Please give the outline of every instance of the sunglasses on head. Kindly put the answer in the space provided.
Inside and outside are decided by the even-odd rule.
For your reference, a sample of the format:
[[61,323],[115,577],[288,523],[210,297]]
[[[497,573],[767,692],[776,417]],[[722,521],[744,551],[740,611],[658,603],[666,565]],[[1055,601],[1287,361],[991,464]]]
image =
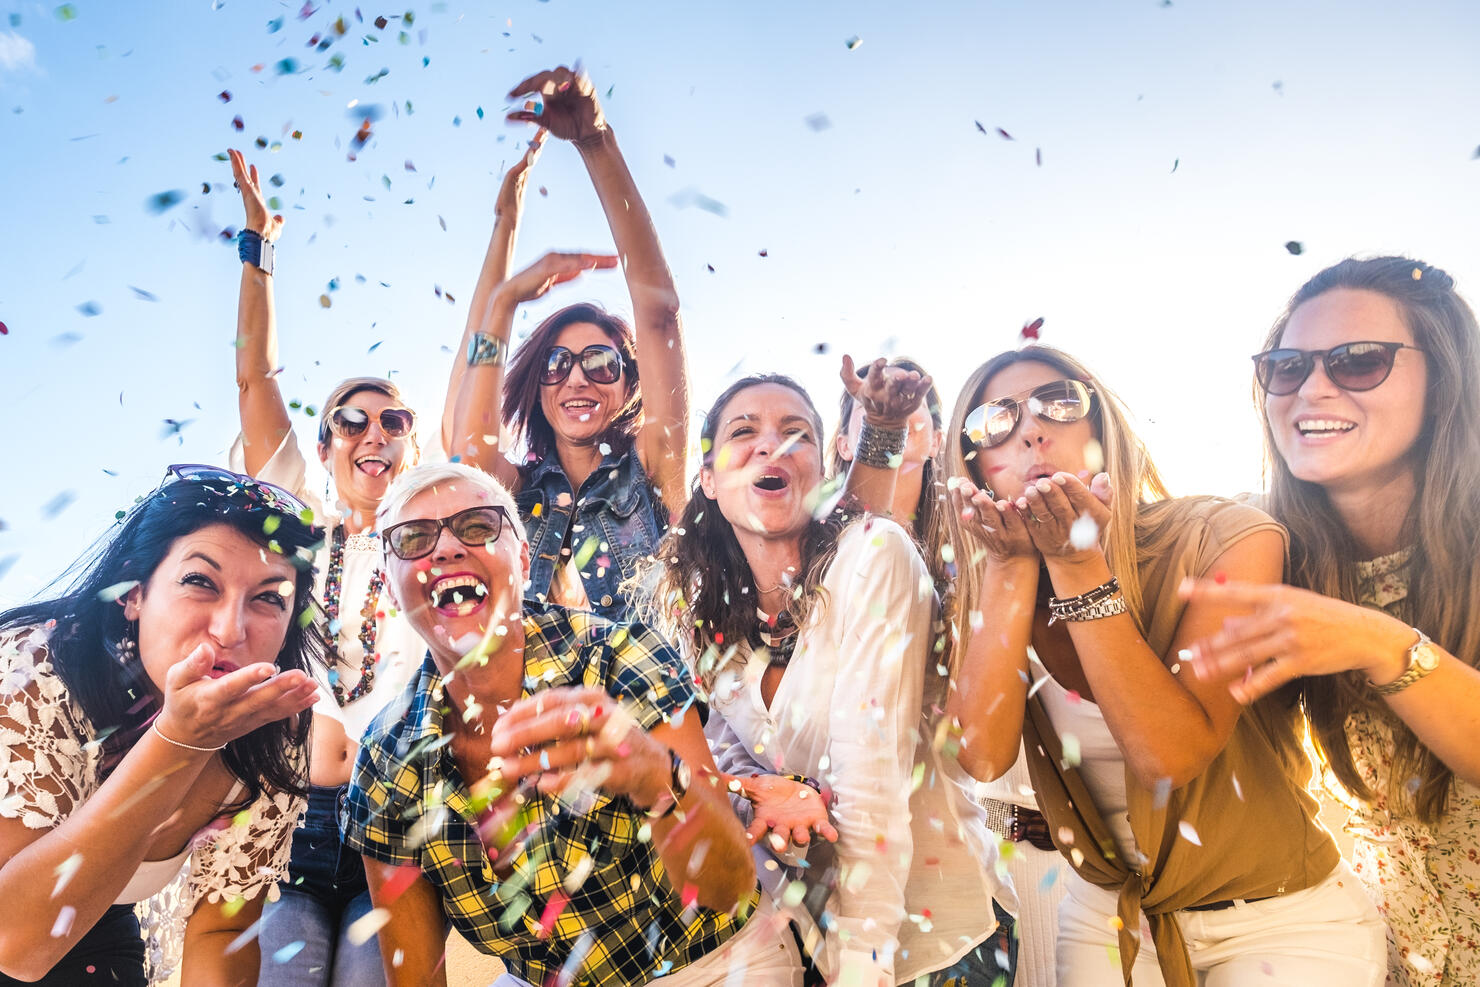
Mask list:
[[1276,349],[1253,355],[1256,378],[1261,388],[1274,397],[1289,395],[1300,389],[1313,371],[1315,362],[1319,358],[1330,381],[1343,390],[1358,392],[1371,390],[1382,384],[1391,373],[1399,350],[1408,349],[1424,352],[1416,347],[1394,342],[1354,341],[1323,350]]
[[975,447],[985,449],[997,446],[1008,440],[1018,426],[1024,406],[1040,420],[1063,424],[1078,422],[1091,412],[1093,392],[1084,382],[1066,379],[1041,385],[1029,391],[1023,400],[1008,396],[980,405],[966,416],[963,427],[964,437]]
[[[334,409],[329,415],[327,420],[331,431],[342,438],[357,438],[365,433],[371,420],[369,413],[358,407],[345,405]],[[381,428],[388,438],[400,438],[411,434],[415,424],[415,416],[411,410],[403,408],[388,408],[381,411],[378,419]]]
[[540,383],[546,385],[559,384],[568,378],[577,360],[585,377],[593,383],[606,384],[616,383],[620,379],[623,368],[623,360],[619,350],[609,345],[593,345],[585,348],[578,354],[563,346],[554,346],[548,352],[546,365],[540,376]]
[[389,551],[402,560],[411,561],[431,554],[440,538],[440,532],[445,527],[463,544],[472,547],[486,546],[498,539],[509,516],[505,508],[499,505],[472,507],[440,519],[413,519],[393,525],[383,531],[382,536]]
[[260,508],[289,516],[305,527],[312,527],[314,513],[301,500],[283,488],[223,468],[202,464],[175,464],[167,467],[166,475],[159,488],[165,491],[173,482],[182,481],[197,484],[222,496],[243,501],[243,506]]

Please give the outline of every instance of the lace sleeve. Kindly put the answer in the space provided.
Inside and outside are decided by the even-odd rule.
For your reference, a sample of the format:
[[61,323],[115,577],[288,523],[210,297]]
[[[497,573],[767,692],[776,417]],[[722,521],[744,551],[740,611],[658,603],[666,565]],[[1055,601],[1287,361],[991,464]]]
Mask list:
[[90,723],[69,696],[49,662],[45,633],[35,627],[0,634],[0,817],[18,819],[29,829],[51,829],[67,818],[100,784],[101,751],[92,740]]
[[277,882],[286,876],[293,832],[303,817],[307,803],[302,797],[265,793],[250,806],[235,816],[218,822],[219,828],[205,835],[192,856],[189,898],[192,910],[203,901],[215,903],[236,899],[253,900],[265,890],[270,901],[278,899]]

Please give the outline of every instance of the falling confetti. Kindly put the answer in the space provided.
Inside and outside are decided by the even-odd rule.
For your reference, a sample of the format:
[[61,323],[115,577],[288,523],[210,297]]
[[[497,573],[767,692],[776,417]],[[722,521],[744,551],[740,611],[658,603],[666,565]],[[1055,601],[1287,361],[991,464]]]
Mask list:
[[762,258],[768,257],[768,249],[761,249],[758,251],[758,255]]
[[70,3],[59,5],[55,10],[55,14],[58,20],[64,22],[69,22],[76,19],[77,13],[75,6]]
[[1183,820],[1179,823],[1179,832],[1182,837],[1195,845],[1201,846],[1201,839],[1195,827],[1189,821]]
[[0,335],[9,335],[9,328],[4,322],[0,322]]
[[44,519],[51,519],[71,505],[77,499],[74,491],[67,490],[60,492],[54,496],[42,506],[41,513]]
[[185,197],[184,191],[176,189],[157,193],[146,200],[145,207],[149,212],[158,215],[180,203]]
[[1039,317],[1024,325],[1020,332],[1020,337],[1025,340],[1036,340],[1040,339],[1040,332],[1045,320],[1043,317]]
[[996,133],[1002,138],[1009,141],[1015,141],[1016,139],[1004,129],[1000,127],[996,128]]
[[1305,249],[1301,242],[1292,240],[1284,244],[1285,249],[1292,255],[1301,255]]
[[130,285],[130,290],[134,292],[135,296],[140,299],[145,301],[154,302],[158,302],[158,297],[149,291]]
[[820,132],[831,128],[832,122],[826,113],[818,112],[805,117],[804,121],[809,128],[815,132]]
[[388,922],[391,916],[390,911],[384,908],[375,908],[351,924],[344,935],[352,945],[359,946],[365,943]]
[[1180,158],[1176,158],[1178,159],[1174,159],[1174,163],[1170,173],[1175,173],[1179,166],[1180,162]]
[[94,301],[87,301],[76,306],[76,310],[83,315],[87,317],[94,317],[100,314],[102,310],[100,305]]
[[847,39],[845,43],[847,49],[851,51],[859,48],[862,44],[862,40],[859,36],[855,35]]
[[1076,550],[1083,551],[1090,549],[1097,543],[1099,535],[1099,525],[1086,513],[1079,516],[1070,528],[1069,541]]

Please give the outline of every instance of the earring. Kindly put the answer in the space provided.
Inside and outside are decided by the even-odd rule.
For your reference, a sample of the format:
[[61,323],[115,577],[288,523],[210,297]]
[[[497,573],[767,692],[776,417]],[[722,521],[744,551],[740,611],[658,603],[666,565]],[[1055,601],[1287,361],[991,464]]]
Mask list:
[[120,664],[126,666],[134,662],[138,658],[137,635],[137,621],[126,621],[124,630],[116,645],[117,659]]

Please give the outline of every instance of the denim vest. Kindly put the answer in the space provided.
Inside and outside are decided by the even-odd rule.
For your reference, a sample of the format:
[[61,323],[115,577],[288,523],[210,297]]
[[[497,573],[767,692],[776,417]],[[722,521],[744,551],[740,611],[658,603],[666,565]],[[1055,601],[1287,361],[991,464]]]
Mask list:
[[606,618],[622,621],[633,619],[630,606],[621,589],[621,582],[635,574],[640,564],[651,555],[668,526],[667,513],[634,448],[620,453],[608,453],[574,496],[557,456],[552,454],[521,470],[523,482],[515,498],[527,535],[530,557],[530,582],[524,593],[527,601],[544,604],[557,569],[563,562],[560,549],[570,527],[570,551],[578,562],[583,585],[593,611]]

